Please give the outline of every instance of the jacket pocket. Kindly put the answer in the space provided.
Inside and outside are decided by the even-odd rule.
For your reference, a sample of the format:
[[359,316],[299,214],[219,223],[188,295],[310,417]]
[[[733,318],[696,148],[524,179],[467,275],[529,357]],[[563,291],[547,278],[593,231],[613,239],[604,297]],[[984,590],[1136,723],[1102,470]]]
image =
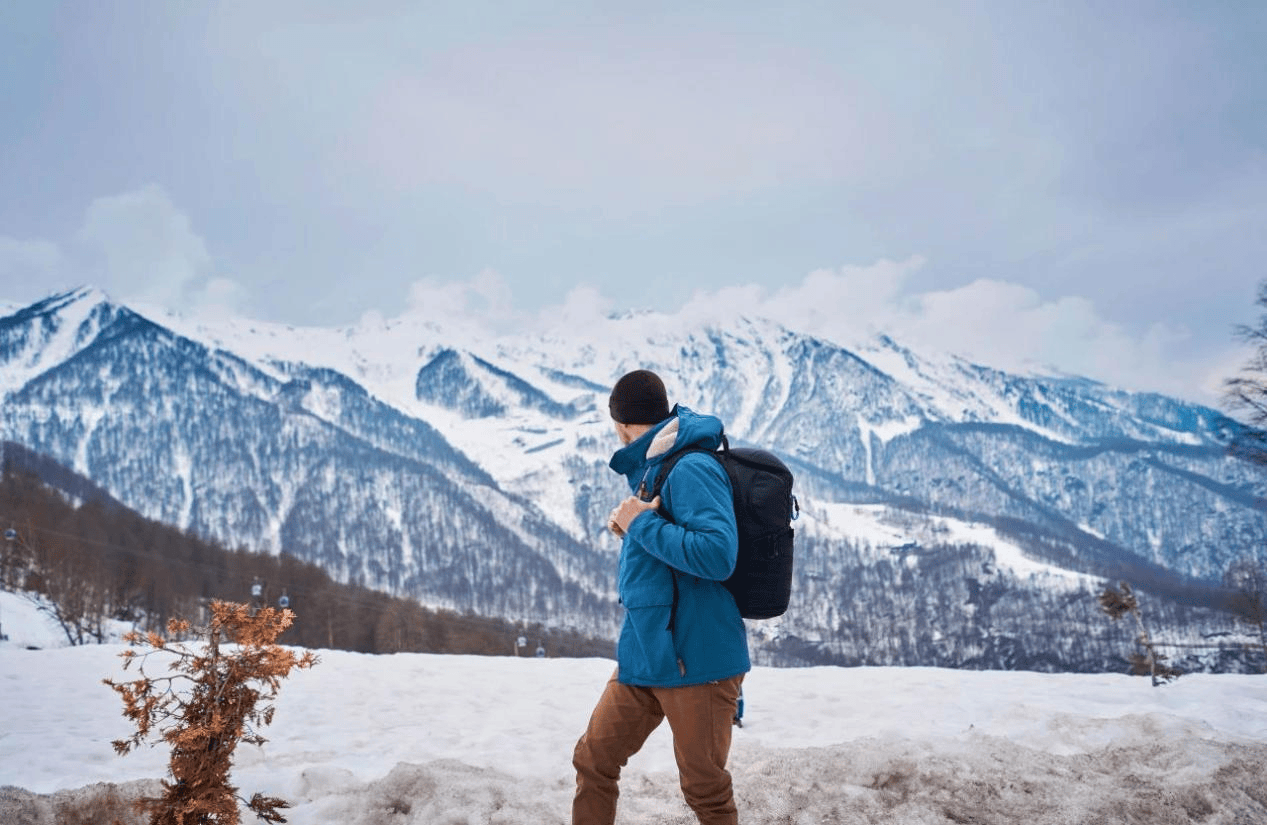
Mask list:
[[638,587],[627,590],[622,596],[627,615],[618,650],[618,660],[628,676],[658,681],[674,678],[679,674],[672,633],[668,629],[673,595],[655,587]]

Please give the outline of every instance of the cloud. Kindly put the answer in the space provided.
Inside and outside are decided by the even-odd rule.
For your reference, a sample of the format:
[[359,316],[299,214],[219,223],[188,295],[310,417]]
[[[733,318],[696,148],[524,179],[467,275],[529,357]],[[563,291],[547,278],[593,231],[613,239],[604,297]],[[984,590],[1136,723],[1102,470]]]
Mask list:
[[[1157,390],[1185,396],[1208,395],[1207,362],[1181,356],[1192,335],[1183,328],[1158,322],[1136,331],[1103,315],[1091,300],[1075,295],[1045,296],[1030,286],[986,278],[949,289],[916,291],[910,287],[911,276],[924,265],[922,257],[899,262],[883,260],[871,266],[813,271],[800,284],[780,289],[764,303],[765,315],[787,326],[852,347],[882,332],[917,350],[954,354],[987,366],[1020,373],[1064,373],[1088,377],[1128,389]],[[697,296],[696,302],[711,302],[710,296]]]
[[[636,325],[639,334],[655,336],[699,324],[726,324],[741,316],[770,319],[796,331],[811,334],[850,348],[862,346],[882,332],[918,352],[955,354],[979,364],[1022,374],[1064,374],[1084,376],[1127,389],[1154,391],[1215,403],[1222,380],[1237,361],[1230,349],[1214,354],[1192,355],[1188,330],[1159,322],[1137,331],[1104,316],[1090,299],[1069,295],[1049,297],[1030,287],[1000,280],[982,279],[950,289],[916,291],[910,283],[925,261],[918,256],[902,261],[881,260],[872,265],[814,270],[797,283],[772,291],[754,284],[697,292],[677,312],[638,314]],[[576,288],[562,305],[545,309],[531,321],[534,327],[581,339],[594,335],[627,336],[628,331],[609,319],[614,301],[592,287]]]
[[[477,334],[495,334],[508,331],[524,323],[525,316],[515,309],[511,288],[504,278],[494,270],[485,268],[468,281],[442,281],[432,278],[420,279],[409,286],[405,316],[444,328],[460,327],[477,331]],[[362,318],[366,322],[373,323],[377,316],[372,315]]]
[[194,232],[188,216],[176,207],[161,186],[149,185],[127,193],[98,198],[90,204],[77,240],[99,260],[102,287],[124,300],[138,300],[176,309],[187,307],[191,288],[208,278],[212,270],[212,259],[202,238]]
[[[676,311],[640,314],[639,335],[659,335],[697,324],[726,324],[737,317],[768,318],[790,328],[854,348],[883,332],[919,351],[952,353],[984,365],[1015,372],[1058,372],[1089,377],[1129,389],[1153,390],[1215,402],[1223,379],[1243,362],[1243,349],[1230,347],[1193,354],[1191,332],[1171,323],[1132,327],[1106,316],[1092,300],[1078,295],[1048,295],[1031,286],[985,278],[947,289],[917,289],[914,284],[926,261],[917,257],[810,271],[798,282],[773,289],[752,283],[696,292]],[[0,238],[0,273],[19,271],[73,276],[98,285],[125,301],[158,304],[168,309],[214,318],[247,312],[250,296],[241,284],[219,272],[203,238],[160,186],[150,186],[92,201],[75,241],[90,259],[86,266],[52,242]],[[532,310],[519,308],[511,284],[497,270],[483,269],[466,281],[417,280],[408,287],[406,317],[472,340],[528,331],[581,340],[610,335],[627,336],[635,327],[612,322],[612,314],[642,310],[625,296],[610,296],[592,285],[575,286],[559,304]],[[384,324],[382,313],[367,312],[361,324]]]
[[162,186],[150,185],[138,189],[93,200],[86,210],[82,225],[70,243],[60,244],[46,240],[21,240],[0,236],[0,285],[17,284],[10,297],[31,300],[79,284],[92,284],[126,303],[157,306],[172,311],[214,316],[237,313],[246,307],[249,292],[238,282],[215,271],[213,258],[201,236],[194,231],[190,218],[174,204]]
[[249,292],[237,281],[223,277],[215,277],[208,281],[204,287],[192,296],[192,306],[194,313],[202,318],[210,320],[234,316],[239,314],[247,303]]
[[558,329],[568,330],[571,334],[584,337],[591,337],[596,334],[601,335],[603,327],[612,313],[613,302],[596,288],[591,286],[578,286],[568,292],[562,304],[557,307],[548,307],[536,317],[536,322],[539,329],[546,332]]
[[1047,299],[1031,287],[1000,281],[984,279],[950,290],[931,292],[915,297],[915,309],[899,322],[900,331],[913,343],[923,343],[991,365],[1015,371],[1065,372],[1096,378],[1127,388],[1166,388],[1172,392],[1179,389],[1173,356],[1190,337],[1186,330],[1165,324],[1154,323],[1138,334],[1102,316],[1091,301],[1074,295]]

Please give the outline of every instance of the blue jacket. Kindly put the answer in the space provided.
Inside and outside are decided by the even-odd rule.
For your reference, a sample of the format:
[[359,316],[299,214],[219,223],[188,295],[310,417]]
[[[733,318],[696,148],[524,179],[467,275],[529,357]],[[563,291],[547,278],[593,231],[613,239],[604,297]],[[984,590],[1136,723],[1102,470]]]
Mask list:
[[[746,630],[732,596],[721,583],[733,572],[737,553],[737,535],[730,482],[720,463],[710,456],[696,453],[682,457],[661,489],[661,511],[646,511],[632,520],[623,542],[619,565],[618,590],[626,612],[617,648],[618,678],[621,683],[657,687],[687,686],[731,677],[750,670]],[[691,444],[714,450],[720,443],[722,424],[716,417],[697,414],[679,405],[671,417],[613,455],[609,466],[627,479],[635,495],[643,483],[651,490],[661,461]],[[673,598],[675,570],[679,596],[672,633],[668,628]]]

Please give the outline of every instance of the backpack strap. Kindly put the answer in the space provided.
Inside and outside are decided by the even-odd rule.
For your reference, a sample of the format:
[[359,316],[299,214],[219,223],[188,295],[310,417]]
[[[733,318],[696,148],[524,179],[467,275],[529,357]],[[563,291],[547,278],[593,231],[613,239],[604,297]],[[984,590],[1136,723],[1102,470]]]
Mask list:
[[[717,456],[716,451],[693,445],[677,452],[662,461],[654,479],[651,490],[647,491],[644,486],[640,491],[640,498],[649,502],[659,495],[672,470],[683,457],[690,453],[702,453]],[[679,599],[678,571],[670,567],[672,577],[673,591],[669,621],[666,628],[671,634],[675,628],[676,611]],[[723,452],[729,452],[729,444],[724,432],[721,437]],[[662,516],[673,522],[672,516],[660,511]]]
[[[718,457],[717,450],[710,450],[696,445],[692,445],[674,453],[661,462],[649,492],[645,488],[640,489],[640,497],[645,501],[651,501],[660,493],[672,470],[683,457],[690,453],[702,453]],[[730,449],[727,437],[723,433],[721,437],[721,452],[728,454]]]

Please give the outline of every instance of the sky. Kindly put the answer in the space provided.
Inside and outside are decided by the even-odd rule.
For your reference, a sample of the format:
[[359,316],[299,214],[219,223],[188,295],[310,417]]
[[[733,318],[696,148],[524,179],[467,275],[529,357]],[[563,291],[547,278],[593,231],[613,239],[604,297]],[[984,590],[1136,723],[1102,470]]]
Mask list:
[[1233,327],[1258,320],[1254,301],[1267,249],[1267,4],[1252,2],[894,2],[510,3],[492,0],[438,6],[388,0],[183,3],[74,1],[0,4],[0,299],[22,304],[76,284],[188,313],[232,313],[297,325],[342,326],[411,314],[471,313],[502,332],[572,312],[679,311],[692,305],[768,317],[841,342],[884,331],[913,346],[934,347],[1007,369],[1044,368],[1216,403],[1220,383],[1247,361]]
[[[1227,825],[1264,821],[1261,775],[1267,768],[1267,706],[1260,675],[1190,675],[1155,689],[1146,678],[1114,674],[1050,674],[905,668],[755,668],[744,680],[744,727],[735,730],[729,765],[743,822],[927,825],[949,821],[1046,825],[1099,822],[1155,822]],[[614,663],[604,660],[398,654],[383,656],[320,650],[321,662],[282,681],[264,747],[238,746],[230,779],[246,797],[258,792],[288,800],[291,825],[427,825],[487,822],[505,825],[561,825],[568,821],[574,781],[570,755]],[[19,595],[0,591],[0,617],[10,640],[0,643],[5,712],[0,715],[0,820],[53,825],[52,815],[14,816],[16,807],[53,803],[30,795],[62,792],[57,803],[82,802],[92,783],[154,781],[165,776],[167,751],[145,747],[117,757],[109,742],[131,735],[119,697],[100,681],[137,679],[137,669],[121,670],[118,644],[60,648],[56,632]],[[662,724],[624,770],[617,822],[694,823],[679,794],[668,728]],[[146,672],[163,676],[167,662],[151,658]]]

